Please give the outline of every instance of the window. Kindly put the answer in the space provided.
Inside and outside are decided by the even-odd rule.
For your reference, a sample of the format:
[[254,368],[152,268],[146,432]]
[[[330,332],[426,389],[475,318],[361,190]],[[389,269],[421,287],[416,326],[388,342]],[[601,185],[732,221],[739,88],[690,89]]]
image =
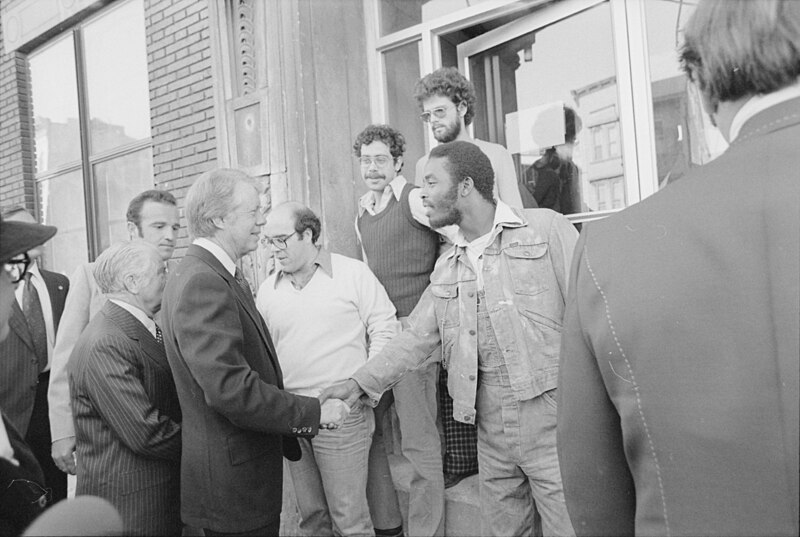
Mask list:
[[68,273],[79,264],[93,258],[114,241],[126,238],[125,213],[129,200],[137,193],[153,187],[153,179],[148,78],[146,58],[143,0],[125,0],[82,23],[29,54],[35,136],[35,152],[37,193],[43,222],[59,227],[59,233],[47,245],[45,255],[51,268]]
[[642,3],[647,29],[647,43],[649,59],[657,174],[659,189],[681,177],[691,168],[711,161],[724,151],[727,144],[717,128],[713,127],[702,108],[698,92],[694,86],[688,82],[678,63],[678,50],[682,41],[681,29],[695,8],[696,2],[692,0],[677,2],[670,0],[651,0]]

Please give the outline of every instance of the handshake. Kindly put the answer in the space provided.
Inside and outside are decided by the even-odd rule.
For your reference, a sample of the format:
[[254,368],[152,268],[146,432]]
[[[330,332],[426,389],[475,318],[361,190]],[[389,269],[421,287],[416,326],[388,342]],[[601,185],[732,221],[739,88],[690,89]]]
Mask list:
[[318,397],[321,404],[320,421],[320,429],[334,430],[338,428],[342,425],[363,392],[355,381],[351,379],[334,385],[325,389]]

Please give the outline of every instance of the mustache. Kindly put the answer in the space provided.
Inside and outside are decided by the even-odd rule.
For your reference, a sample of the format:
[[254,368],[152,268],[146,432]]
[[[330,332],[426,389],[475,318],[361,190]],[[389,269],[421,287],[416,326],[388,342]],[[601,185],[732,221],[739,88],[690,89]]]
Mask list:
[[366,178],[371,179],[384,179],[386,175],[379,173],[367,173]]

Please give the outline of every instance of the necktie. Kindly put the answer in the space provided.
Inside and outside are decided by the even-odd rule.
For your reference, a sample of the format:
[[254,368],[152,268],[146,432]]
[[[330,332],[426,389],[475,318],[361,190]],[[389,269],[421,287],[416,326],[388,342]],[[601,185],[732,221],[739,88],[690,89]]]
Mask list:
[[23,313],[33,339],[34,349],[37,359],[39,367],[39,372],[43,371],[47,365],[47,336],[43,312],[38,293],[31,281],[32,273],[25,273],[25,285],[23,291]]
[[162,332],[159,326],[156,323],[155,327],[155,331],[156,335],[155,336],[156,340],[159,345],[163,345],[163,337]]
[[247,281],[243,276],[241,271],[237,266],[235,273],[235,279],[238,284],[245,292],[248,296],[252,298],[252,292],[250,287]]

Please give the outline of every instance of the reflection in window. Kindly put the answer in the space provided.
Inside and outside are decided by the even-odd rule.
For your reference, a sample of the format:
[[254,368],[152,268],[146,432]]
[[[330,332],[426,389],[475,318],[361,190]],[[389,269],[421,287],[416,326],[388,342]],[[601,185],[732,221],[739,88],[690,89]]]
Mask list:
[[73,39],[70,33],[42,50],[29,56],[32,90],[34,124],[35,128],[36,168],[39,174],[70,164],[78,164],[81,157],[76,74]]
[[58,233],[45,244],[43,254],[48,267],[70,275],[74,268],[87,260],[86,224],[84,211],[80,210],[84,204],[84,189],[80,169],[54,176],[37,182],[40,214],[43,222],[58,227]]
[[[624,185],[619,125],[617,80],[610,6],[604,3],[514,38],[489,50],[470,56],[470,75],[476,87],[478,98],[474,132],[476,137],[505,145],[513,155],[523,187],[531,192],[539,205],[567,214],[584,213],[600,210],[625,204]],[[594,185],[614,178],[624,193],[615,192],[609,185]]]
[[650,69],[658,182],[660,188],[682,177],[690,168],[711,161],[724,151],[727,144],[719,131],[710,124],[707,114],[703,111],[699,94],[696,88],[688,82],[679,65],[678,54],[681,38],[675,28],[682,28],[694,9],[695,2],[674,2],[670,0],[649,0],[644,3],[647,31],[647,40]]
[[[129,0],[115,3],[109,9],[69,30],[67,34],[29,54],[35,131],[36,175],[40,212],[44,222],[59,227],[57,237],[49,242],[45,252],[47,265],[54,270],[70,273],[75,266],[95,256],[110,244],[111,239],[124,238],[124,220],[127,203],[135,194],[153,186],[152,151],[150,143],[148,76],[146,63],[143,0]],[[76,62],[87,66],[83,77],[77,77]],[[81,131],[88,133],[89,148],[82,148]],[[75,41],[82,43],[77,61]],[[78,94],[86,96],[86,102],[78,105]],[[82,162],[82,153],[89,153],[89,162]],[[86,199],[92,190],[96,200]]]

